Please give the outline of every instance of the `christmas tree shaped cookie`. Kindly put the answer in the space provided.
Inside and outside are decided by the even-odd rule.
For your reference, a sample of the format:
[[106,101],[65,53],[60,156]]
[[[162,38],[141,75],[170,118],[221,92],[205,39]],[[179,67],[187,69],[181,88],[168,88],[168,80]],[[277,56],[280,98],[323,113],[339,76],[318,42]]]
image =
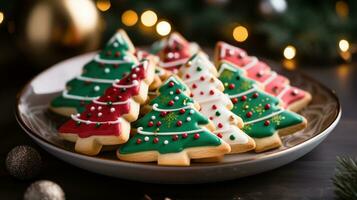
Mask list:
[[265,63],[259,60],[255,57],[248,56],[246,52],[243,50],[223,42],[218,42],[216,46],[215,55],[216,64],[218,65],[221,61],[229,62],[238,68],[244,70],[246,76],[252,79],[257,81],[262,88],[267,92],[275,96],[280,99],[283,103],[283,107],[287,108],[293,111],[297,111],[300,110],[308,104],[311,100],[311,96],[308,92],[295,87],[291,86],[288,79],[286,77],[282,76],[271,70],[271,68]]
[[225,93],[229,95],[234,105],[232,111],[243,119],[244,125],[243,131],[252,137],[253,137],[256,143],[256,151],[259,152],[274,148],[280,147],[281,145],[280,134],[281,136],[291,134],[306,127],[306,122],[305,118],[293,112],[286,110],[279,105],[279,99],[259,89],[255,81],[245,77],[241,70],[239,70],[227,63],[221,63],[219,67],[219,78],[223,83],[225,87]]
[[59,133],[64,139],[75,143],[75,150],[81,153],[91,155],[95,155],[99,153],[103,145],[114,145],[121,144],[127,141],[129,137],[130,127],[130,123],[138,118],[140,104],[146,101],[148,89],[148,85],[153,81],[154,66],[146,60],[131,70],[131,73],[119,81],[117,81],[110,87],[109,87],[101,97],[92,101],[82,113],[70,116],[72,118],[59,128]]
[[151,101],[152,109],[151,111],[135,122],[136,134],[125,144],[118,150],[117,155],[119,159],[127,161],[140,162],[152,162],[157,161],[159,165],[173,165],[186,166],[190,165],[190,159],[197,159],[221,156],[230,151],[230,146],[218,137],[209,131],[205,126],[209,123],[208,119],[195,109],[193,100],[183,92],[187,87],[176,78],[172,76],[159,88],[160,95]]
[[255,141],[238,128],[243,128],[243,120],[229,110],[233,108],[233,105],[228,96],[223,93],[224,87],[222,83],[214,74],[218,75],[216,69],[204,54],[200,53],[193,56],[180,70],[181,77],[186,85],[189,86],[191,93],[191,97],[200,104],[201,108],[200,112],[209,118],[214,123],[216,130],[212,132],[214,133],[228,143],[231,147],[231,153],[238,153],[251,150],[255,148]]
[[160,59],[159,66],[163,68],[174,72],[175,73],[192,55],[198,51],[198,45],[192,44],[191,44],[178,33],[174,32],[175,33],[171,33],[168,37],[164,39],[163,45],[160,51],[157,53]]
[[56,113],[66,116],[70,116],[71,114],[84,111],[86,105],[103,94],[106,89],[111,86],[114,81],[122,78],[138,63],[136,58],[131,52],[136,51],[124,31],[120,30],[112,37],[103,50],[98,53],[92,60],[83,67],[82,74],[69,81],[66,86],[61,95],[56,98],[51,102],[50,109]]

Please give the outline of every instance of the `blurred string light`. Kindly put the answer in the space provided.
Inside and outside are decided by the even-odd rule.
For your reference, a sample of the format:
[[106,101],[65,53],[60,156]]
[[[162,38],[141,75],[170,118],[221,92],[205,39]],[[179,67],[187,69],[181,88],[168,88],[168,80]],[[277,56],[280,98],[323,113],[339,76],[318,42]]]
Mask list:
[[348,5],[345,1],[341,0],[339,0],[338,2],[337,0],[335,7],[337,15],[342,18],[347,18],[347,17],[349,13],[349,9]]
[[0,12],[0,25],[2,23],[4,19],[4,15],[3,12]]
[[97,0],[96,5],[99,10],[103,12],[104,12],[110,9],[111,5],[111,2],[108,0]]
[[164,36],[168,35],[169,34],[171,30],[171,26],[169,22],[165,21],[160,21],[156,26],[156,30],[159,35]]
[[236,41],[240,42],[244,42],[248,37],[248,31],[245,27],[241,26],[238,26],[234,28],[233,32],[233,36]]
[[296,55],[296,50],[294,46],[290,45],[289,45],[286,47],[285,48],[283,52],[283,54],[285,58],[291,60],[289,59],[293,59]]
[[155,12],[150,10],[146,10],[148,11],[143,12],[140,19],[141,19],[142,24],[148,27],[154,26],[156,23],[158,19],[158,18]]
[[138,19],[138,16],[136,12],[132,10],[128,10],[124,12],[121,17],[122,23],[127,26],[133,26],[137,23]]
[[342,52],[347,52],[349,49],[350,45],[348,41],[344,39],[341,39],[339,42],[339,47]]

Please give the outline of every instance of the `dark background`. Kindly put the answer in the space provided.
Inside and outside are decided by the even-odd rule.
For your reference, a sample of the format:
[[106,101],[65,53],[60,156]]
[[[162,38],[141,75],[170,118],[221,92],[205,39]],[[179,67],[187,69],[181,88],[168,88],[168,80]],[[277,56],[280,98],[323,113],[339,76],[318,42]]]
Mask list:
[[[155,199],[192,199],[196,198],[207,199],[332,199],[334,186],[331,181],[336,164],[336,156],[356,156],[356,139],[357,117],[356,111],[357,93],[357,66],[353,59],[356,39],[356,1],[301,1],[285,1],[286,7],[284,11],[269,1],[244,1],[222,0],[191,1],[187,0],[177,1],[147,1],[111,0],[109,9],[105,11],[98,10],[108,5],[108,1],[99,1],[80,0],[83,4],[95,9],[92,15],[98,16],[98,21],[87,30],[77,24],[77,17],[73,17],[64,0],[25,0],[21,1],[0,1],[0,11],[5,15],[0,26],[0,68],[2,72],[0,96],[0,199],[21,199],[26,188],[35,180],[47,179],[58,183],[64,190],[68,199],[108,199],[112,198],[133,199],[146,199],[145,195]],[[302,158],[278,169],[258,175],[225,182],[197,185],[167,185],[147,184],[117,179],[94,174],[74,167],[59,160],[43,151],[29,139],[17,124],[13,114],[17,92],[36,74],[60,60],[82,53],[97,49],[120,27],[125,28],[136,45],[148,45],[161,37],[155,32],[155,27],[146,27],[139,21],[133,26],[128,27],[121,23],[121,14],[130,8],[139,15],[147,9],[154,10],[160,20],[166,20],[171,24],[172,29],[180,32],[191,41],[196,41],[205,47],[212,47],[217,40],[224,40],[247,49],[251,53],[280,62],[282,66],[291,70],[301,70],[315,78],[337,92],[342,104],[343,114],[340,123],[327,139],[313,151]],[[33,180],[21,181],[11,177],[5,169],[5,155],[14,147],[22,144],[28,144],[40,151],[44,162],[42,173]],[[244,42],[236,42],[232,33],[236,26],[245,26],[250,34]],[[287,45],[293,45],[296,49],[296,56],[291,61],[285,60],[282,52]],[[28,34],[28,26],[49,39],[40,43]],[[37,8],[42,6],[48,17],[32,18]],[[351,47],[342,52],[338,44],[341,39],[347,40]],[[262,5],[270,5],[270,10],[262,12]],[[81,12],[87,10],[82,7]]]

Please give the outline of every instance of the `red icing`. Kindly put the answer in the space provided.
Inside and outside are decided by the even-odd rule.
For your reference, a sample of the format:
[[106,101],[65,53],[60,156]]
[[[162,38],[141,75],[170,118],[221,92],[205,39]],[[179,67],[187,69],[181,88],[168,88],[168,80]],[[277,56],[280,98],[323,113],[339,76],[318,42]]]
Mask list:
[[[106,123],[109,121],[115,121],[121,117],[125,114],[129,113],[130,109],[130,101],[126,101],[133,96],[138,95],[140,88],[140,84],[123,90],[119,88],[113,86],[107,89],[103,95],[96,101],[94,101],[86,106],[86,110],[79,115],[78,119],[95,122],[100,122],[98,125],[94,123],[88,124],[81,122],[78,126],[78,122],[76,120],[72,119],[68,121],[58,129],[60,133],[67,133],[76,134],[82,138],[89,137],[93,135],[120,135],[120,122],[114,124]],[[132,85],[133,81],[136,80],[140,83],[146,77],[147,73],[147,68],[145,65],[147,61],[141,63],[136,67],[133,68],[130,74],[129,74],[118,82],[116,83],[119,85]],[[118,102],[122,102],[122,104],[114,104]],[[103,103],[106,105],[101,105]]]
[[[247,54],[244,50],[234,46],[228,44],[220,41],[217,45],[218,51],[218,57],[217,55],[218,60],[223,60],[227,61],[231,63],[237,67],[242,68],[252,61],[252,57],[247,55]],[[272,73],[270,68],[265,62],[258,61],[258,63],[253,66],[248,68],[246,71],[248,77],[261,83],[263,83],[270,77]],[[280,92],[284,89],[285,85],[289,84],[287,78],[278,74],[274,79],[265,85],[265,91],[275,96],[278,96]],[[279,98],[284,102],[284,107],[288,107],[291,104],[305,97],[306,92],[302,90],[295,87],[292,87]],[[294,89],[298,91],[298,94],[293,94]]]
[[[188,41],[187,41],[181,36],[177,34],[173,33],[167,38],[166,43],[163,48],[158,54],[162,63],[166,66],[161,66],[167,69],[173,71],[173,70],[178,69],[189,59],[191,55],[190,52],[190,45]],[[177,63],[177,62],[181,60],[183,62]]]

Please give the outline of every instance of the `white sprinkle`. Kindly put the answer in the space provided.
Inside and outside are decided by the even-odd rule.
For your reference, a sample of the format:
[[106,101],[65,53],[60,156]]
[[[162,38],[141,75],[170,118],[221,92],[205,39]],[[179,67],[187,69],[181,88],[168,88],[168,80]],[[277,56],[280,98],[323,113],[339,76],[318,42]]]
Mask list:
[[80,113],[77,113],[76,116],[79,117],[80,117]]
[[137,78],[137,75],[136,74],[132,74],[132,78]]
[[110,112],[114,112],[115,110],[116,109],[112,107],[110,110]]
[[149,137],[147,136],[145,136],[144,139],[145,141],[149,141]]
[[229,55],[234,55],[234,50],[229,50]]
[[100,106],[98,106],[98,110],[101,110],[103,108]]
[[90,120],[88,120],[87,119],[86,124],[90,124]]
[[165,140],[164,143],[166,145],[170,142],[167,140]]
[[119,79],[115,79],[115,81],[117,84],[120,80]]
[[191,114],[194,114],[195,111],[192,109],[188,112]]
[[172,95],[175,93],[172,91],[169,92],[171,96]]
[[104,71],[105,73],[109,73],[110,71],[110,69],[109,68],[105,68]]
[[157,118],[155,116],[151,116],[151,119],[154,120]]
[[176,96],[175,95],[174,100],[178,101],[176,100],[179,100],[179,98],[180,97]]
[[100,86],[96,85],[94,88],[94,91],[99,91],[100,90]]
[[102,113],[100,111],[98,114],[98,117],[101,117],[102,115]]
[[187,117],[186,119],[187,121],[191,121],[191,117]]
[[118,47],[118,43],[116,42],[114,43],[113,44],[114,47]]
[[136,72],[139,72],[140,69],[137,67],[135,69]]
[[174,54],[174,58],[177,59],[180,57],[180,54],[176,52]]
[[171,52],[170,51],[167,55],[168,58],[170,59],[174,58],[174,54]]
[[125,55],[123,59],[126,61],[130,61],[131,60],[130,57],[126,56]]

